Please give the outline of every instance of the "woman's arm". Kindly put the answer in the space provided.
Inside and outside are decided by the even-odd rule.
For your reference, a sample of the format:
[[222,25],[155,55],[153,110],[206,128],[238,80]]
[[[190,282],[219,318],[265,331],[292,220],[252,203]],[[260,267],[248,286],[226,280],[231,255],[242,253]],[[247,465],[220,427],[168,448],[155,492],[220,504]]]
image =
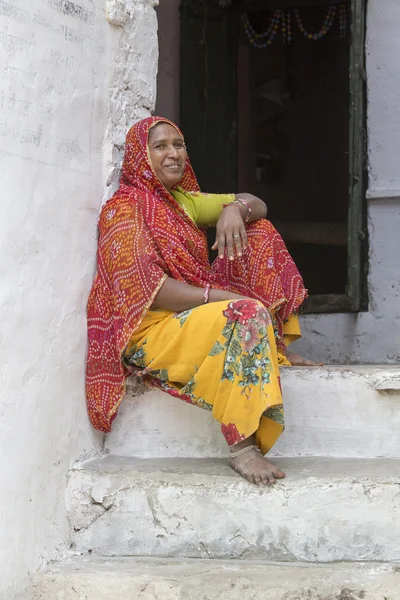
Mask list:
[[[160,289],[152,305],[153,310],[157,308],[175,312],[179,312],[197,307],[204,303],[204,288],[195,287],[168,277]],[[210,288],[209,302],[215,302],[233,299],[242,299],[243,297],[231,292],[224,291]]]
[[[243,198],[251,208],[251,214],[249,222],[266,217],[267,209],[263,201],[251,194],[246,193],[236,194],[227,194],[189,193],[179,189],[172,192],[174,196],[182,206],[183,205],[195,221],[199,227],[215,227],[224,209],[223,207]],[[242,214],[245,219],[247,213],[246,206],[242,205]]]
[[[245,249],[247,244],[247,235],[245,227],[245,220],[249,223],[266,217],[267,213],[267,208],[264,202],[255,196],[246,193],[236,194],[237,200],[244,199],[245,203],[240,202],[229,204],[223,209],[216,225],[216,238],[212,250],[218,250],[218,257],[223,258],[226,246],[229,259],[234,260],[236,254],[239,258]],[[250,214],[246,204],[247,203],[251,210]]]

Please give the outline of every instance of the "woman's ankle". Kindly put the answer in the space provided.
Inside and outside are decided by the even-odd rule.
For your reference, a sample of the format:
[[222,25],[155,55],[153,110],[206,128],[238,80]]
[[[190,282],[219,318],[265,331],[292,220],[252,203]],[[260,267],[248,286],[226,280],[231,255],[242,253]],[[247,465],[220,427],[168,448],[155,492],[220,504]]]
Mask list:
[[244,440],[235,444],[231,446],[230,447],[230,452],[235,452],[243,449],[249,446],[255,445],[256,444],[255,435],[255,433]]

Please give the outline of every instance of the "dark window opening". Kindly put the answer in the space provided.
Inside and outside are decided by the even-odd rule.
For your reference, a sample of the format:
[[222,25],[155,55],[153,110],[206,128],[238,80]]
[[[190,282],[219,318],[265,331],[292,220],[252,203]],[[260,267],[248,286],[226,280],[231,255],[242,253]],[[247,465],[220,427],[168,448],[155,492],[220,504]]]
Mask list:
[[[365,113],[364,109],[365,77],[364,62],[365,0],[238,0],[227,5],[216,0],[182,0],[182,79],[181,120],[193,162],[203,188],[215,191],[249,191],[264,199],[269,207],[269,217],[281,233],[304,278],[310,297],[305,305],[305,312],[361,311],[367,308],[366,287],[367,247],[365,185]],[[316,40],[305,36],[305,32],[322,34]],[[269,31],[275,35],[258,36]]]
[[[239,19],[238,62],[238,190],[250,190],[269,204],[270,218],[282,235],[303,276],[310,295],[333,294],[345,294],[347,281],[347,243],[349,112],[349,31],[341,27],[337,13],[328,33],[317,40],[308,40],[297,24],[298,19],[306,32],[319,32],[330,9],[324,5],[284,11],[270,11],[251,13]],[[275,18],[277,31],[271,45],[260,49],[251,43],[248,36],[253,32],[267,32]],[[282,29],[290,19],[291,43],[283,38]],[[253,40],[260,46],[265,37]],[[339,7],[332,10],[339,13]]]

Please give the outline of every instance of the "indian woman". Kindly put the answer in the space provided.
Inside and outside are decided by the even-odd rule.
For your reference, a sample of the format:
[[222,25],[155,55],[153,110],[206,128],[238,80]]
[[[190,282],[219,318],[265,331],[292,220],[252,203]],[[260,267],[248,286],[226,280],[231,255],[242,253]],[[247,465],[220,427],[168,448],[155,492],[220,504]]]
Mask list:
[[[183,135],[176,125],[164,118],[150,117],[135,124],[127,135],[120,187],[103,208],[100,216],[96,274],[88,303],[87,401],[89,414],[95,428],[108,433],[124,395],[126,378],[131,374],[179,399],[212,412],[229,446],[229,465],[243,477],[255,484],[270,485],[286,476],[265,457],[284,429],[284,415],[278,368],[302,359],[289,353],[286,346],[300,336],[297,312],[307,294],[302,279],[280,236],[266,217],[266,203],[250,194],[202,194],[188,158]],[[217,227],[214,249],[218,251],[218,257],[210,264],[205,228],[209,226]]]

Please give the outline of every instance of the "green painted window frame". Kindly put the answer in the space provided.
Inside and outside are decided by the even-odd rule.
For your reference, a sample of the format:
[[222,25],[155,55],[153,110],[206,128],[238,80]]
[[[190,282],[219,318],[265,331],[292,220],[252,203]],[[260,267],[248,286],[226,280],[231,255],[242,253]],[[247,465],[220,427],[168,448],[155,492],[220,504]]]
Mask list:
[[348,239],[348,280],[347,295],[350,305],[350,310],[356,312],[368,309],[367,275],[368,259],[367,200],[366,196],[367,178],[367,139],[366,116],[366,74],[365,51],[366,19],[366,0],[352,0],[351,4],[353,17],[351,26],[352,40],[350,52],[350,65],[349,70],[350,84],[349,157],[349,209],[348,222],[349,226]]

